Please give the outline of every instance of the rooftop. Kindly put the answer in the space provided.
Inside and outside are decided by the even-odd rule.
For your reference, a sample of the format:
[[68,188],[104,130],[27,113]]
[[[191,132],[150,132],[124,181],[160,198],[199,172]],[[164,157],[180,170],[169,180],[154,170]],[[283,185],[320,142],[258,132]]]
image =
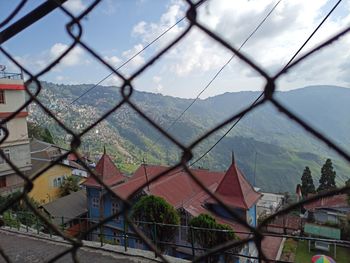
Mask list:
[[340,195],[336,195],[324,198],[319,199],[309,203],[305,204],[304,207],[306,210],[313,211],[316,209],[323,208],[341,208],[350,207],[349,203],[348,202],[348,198],[347,194],[342,194]]
[[54,217],[53,222],[58,225],[62,224],[62,219],[64,224],[65,223],[70,221],[88,212],[86,207],[87,201],[85,190],[79,190],[81,191],[71,193],[71,194],[67,195],[45,205],[41,206],[51,217]]
[[[96,167],[95,171],[97,175],[105,184],[109,186],[113,186],[124,181],[126,178],[118,169],[113,162],[108,154],[107,154],[105,150],[104,153],[97,164]],[[94,187],[103,187],[91,176],[85,181],[84,185]]]

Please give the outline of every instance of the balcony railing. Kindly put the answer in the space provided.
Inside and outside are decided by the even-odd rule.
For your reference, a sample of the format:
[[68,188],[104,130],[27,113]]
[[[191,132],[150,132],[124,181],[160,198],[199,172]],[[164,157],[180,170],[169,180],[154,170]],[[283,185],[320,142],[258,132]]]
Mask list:
[[18,80],[23,79],[22,75],[21,73],[17,73],[3,72],[0,71],[0,79],[16,79]]

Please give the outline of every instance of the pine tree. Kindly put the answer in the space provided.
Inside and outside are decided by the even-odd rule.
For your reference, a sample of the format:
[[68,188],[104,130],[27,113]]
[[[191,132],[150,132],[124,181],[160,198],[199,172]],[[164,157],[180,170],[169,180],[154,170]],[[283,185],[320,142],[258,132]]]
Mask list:
[[336,173],[333,169],[333,167],[331,159],[327,159],[321,170],[321,176],[319,182],[320,183],[318,188],[317,191],[319,192],[331,190],[335,188],[336,188],[335,179]]
[[301,187],[302,193],[303,196],[307,196],[309,194],[315,193],[315,187],[313,182],[313,178],[312,177],[311,172],[308,166],[306,166],[303,172],[303,174],[301,178],[302,183]]
[[[345,186],[350,187],[350,179],[349,179],[345,182]],[[349,190],[347,196],[348,194],[348,202],[350,206],[350,192]],[[350,225],[349,227],[349,234],[350,232]],[[350,219],[349,222],[350,224]]]

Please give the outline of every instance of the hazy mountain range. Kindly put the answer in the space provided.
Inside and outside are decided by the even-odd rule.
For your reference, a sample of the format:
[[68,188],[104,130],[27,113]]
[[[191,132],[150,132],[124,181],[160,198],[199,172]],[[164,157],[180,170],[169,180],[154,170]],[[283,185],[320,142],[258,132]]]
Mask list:
[[[226,170],[231,160],[231,152],[234,151],[238,165],[251,182],[255,181],[257,186],[267,191],[281,192],[294,190],[305,166],[309,166],[317,186],[321,167],[328,156],[332,159],[337,173],[338,184],[341,185],[345,179],[350,177],[350,166],[321,142],[315,139],[292,121],[280,113],[270,104],[265,104],[247,115],[239,123],[206,157],[195,165],[205,169]],[[131,172],[139,163],[143,156],[148,163],[174,164],[180,157],[181,151],[144,120],[141,116],[125,104],[82,138],[84,150],[100,153],[104,144],[122,171]],[[345,149],[350,149],[350,89],[331,86],[313,86],[286,92],[280,92],[276,95],[282,103],[317,129],[331,138]],[[42,102],[70,127],[78,132],[96,120],[121,100],[118,88],[98,86],[73,104],[69,103],[94,85],[60,85],[44,82],[40,98]],[[206,131],[253,102],[258,96],[260,92],[234,92],[196,101],[193,105],[168,131],[172,136],[187,145]],[[143,92],[133,91],[132,100],[134,104],[163,128],[167,129],[192,101],[191,99],[184,99]],[[30,119],[50,129],[60,144],[67,144],[69,138],[61,128],[47,117],[37,105],[30,105]],[[203,141],[194,151],[194,160],[208,149],[229,127],[229,126]]]

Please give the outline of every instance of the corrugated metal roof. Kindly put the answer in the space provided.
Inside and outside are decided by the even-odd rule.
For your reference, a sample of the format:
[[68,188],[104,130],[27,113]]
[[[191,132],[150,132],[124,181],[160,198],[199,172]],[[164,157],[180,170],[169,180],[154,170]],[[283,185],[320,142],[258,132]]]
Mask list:
[[54,217],[53,222],[58,225],[62,224],[62,216],[63,218],[63,223],[68,222],[82,215],[87,212],[87,199],[85,190],[80,190],[80,191],[72,193],[66,196],[59,198],[54,201],[44,205],[42,207],[50,216]]
[[336,195],[324,198],[319,199],[309,203],[305,204],[304,207],[306,210],[313,211],[316,209],[321,208],[343,208],[350,207],[349,203],[348,202],[348,198],[347,194],[339,194],[341,195]]

